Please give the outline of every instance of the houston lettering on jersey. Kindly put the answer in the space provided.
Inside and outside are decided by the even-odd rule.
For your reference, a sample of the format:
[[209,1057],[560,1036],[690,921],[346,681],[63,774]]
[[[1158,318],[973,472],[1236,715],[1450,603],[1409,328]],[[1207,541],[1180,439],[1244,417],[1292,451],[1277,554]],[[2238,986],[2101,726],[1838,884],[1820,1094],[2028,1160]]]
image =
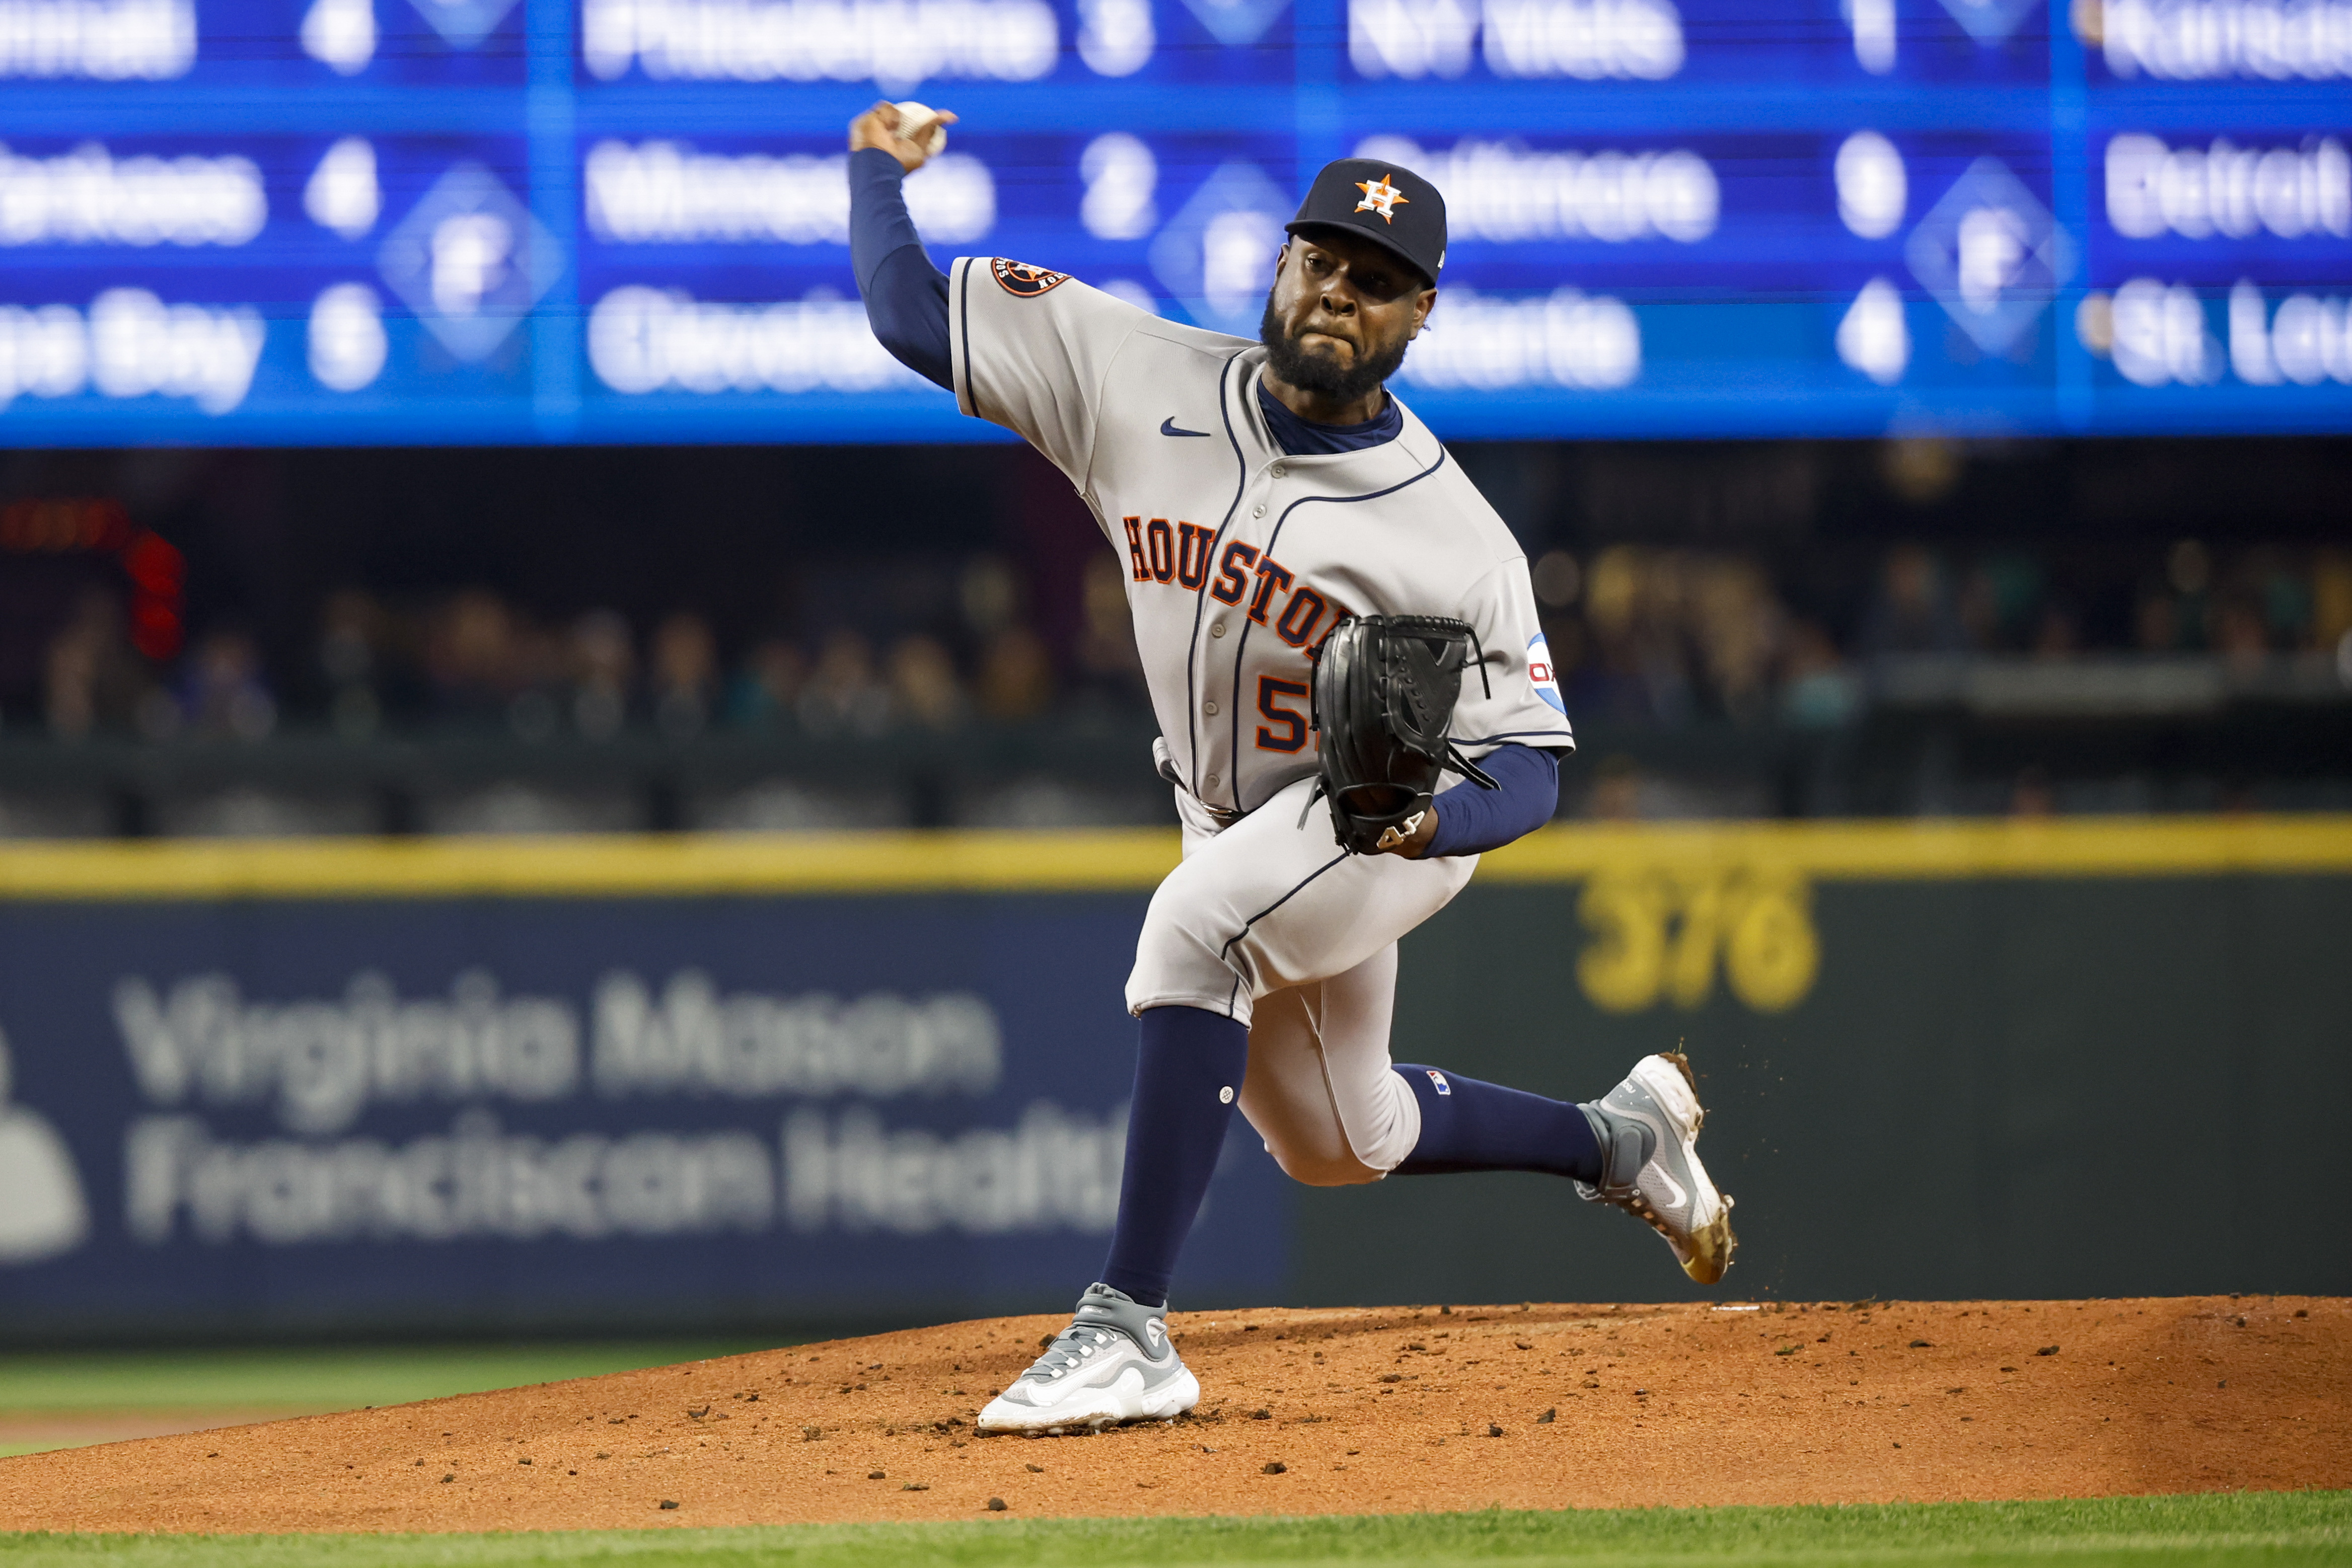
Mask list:
[[1206,583],[1212,597],[1227,605],[1241,606],[1246,598],[1249,621],[1270,628],[1288,645],[1311,653],[1333,626],[1353,612],[1343,603],[1309,586],[1297,582],[1294,573],[1253,546],[1237,540],[1227,543],[1211,582],[1210,553],[1215,539],[1215,530],[1188,522],[1130,516],[1121,518],[1129,551],[1132,581],[1171,585],[1196,592]]
[[1545,660],[1525,653],[1542,629],[1520,544],[1408,406],[1395,439],[1358,452],[1307,459],[1284,452],[1258,414],[1263,349],[1250,341],[1168,321],[1074,277],[1046,287],[1047,270],[965,256],[950,269],[949,324],[959,408],[1020,433],[1069,480],[1129,571],[1124,588],[1170,777],[1219,812],[1254,810],[1314,767],[1311,655],[1349,612],[1454,616],[1476,628],[1492,681],[1465,682],[1453,724],[1473,756],[1503,742],[1568,746],[1571,736]]

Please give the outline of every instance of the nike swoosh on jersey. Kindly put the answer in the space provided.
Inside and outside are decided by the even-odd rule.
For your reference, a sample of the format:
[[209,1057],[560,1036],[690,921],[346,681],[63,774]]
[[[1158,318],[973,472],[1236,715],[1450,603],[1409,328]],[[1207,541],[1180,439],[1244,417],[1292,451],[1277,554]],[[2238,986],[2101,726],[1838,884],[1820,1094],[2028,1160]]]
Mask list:
[[1159,431],[1162,435],[1175,437],[1207,437],[1210,433],[1189,430],[1179,427],[1174,424],[1171,415],[1164,420]]

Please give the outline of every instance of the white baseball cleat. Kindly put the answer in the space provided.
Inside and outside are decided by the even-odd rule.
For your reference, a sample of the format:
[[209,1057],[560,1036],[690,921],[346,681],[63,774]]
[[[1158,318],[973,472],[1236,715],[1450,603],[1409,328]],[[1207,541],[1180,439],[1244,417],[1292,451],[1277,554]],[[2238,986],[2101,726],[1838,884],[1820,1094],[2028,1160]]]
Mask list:
[[1167,1334],[1164,1308],[1147,1307],[1103,1283],[1095,1283],[1082,1295],[1072,1322],[1031,1367],[980,1412],[976,1428],[982,1433],[1016,1433],[1034,1437],[1093,1430],[1140,1421],[1169,1421],[1197,1406],[1201,1395],[1198,1381],[1181,1361]]
[[1728,1266],[1737,1243],[1727,1216],[1734,1200],[1717,1191],[1696,1152],[1696,1143],[1705,1117],[1685,1056],[1675,1052],[1645,1056],[1619,1085],[1600,1101],[1581,1105],[1601,1145],[1604,1167],[1600,1184],[1574,1183],[1584,1199],[1612,1203],[1641,1218],[1664,1237],[1689,1278],[1705,1285],[1717,1282]]

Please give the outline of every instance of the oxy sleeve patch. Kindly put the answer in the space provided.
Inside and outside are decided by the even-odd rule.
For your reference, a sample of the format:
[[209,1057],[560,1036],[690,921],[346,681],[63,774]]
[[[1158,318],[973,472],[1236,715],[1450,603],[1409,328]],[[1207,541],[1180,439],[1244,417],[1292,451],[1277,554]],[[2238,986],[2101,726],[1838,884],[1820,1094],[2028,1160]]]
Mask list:
[[1565,717],[1564,700],[1559,687],[1546,637],[1540,632],[1530,640],[1528,648],[1528,665],[1529,677],[1537,696]]
[[1034,298],[1045,294],[1069,279],[1067,274],[1037,267],[997,256],[991,261],[992,271],[997,282],[1007,293],[1022,298]]

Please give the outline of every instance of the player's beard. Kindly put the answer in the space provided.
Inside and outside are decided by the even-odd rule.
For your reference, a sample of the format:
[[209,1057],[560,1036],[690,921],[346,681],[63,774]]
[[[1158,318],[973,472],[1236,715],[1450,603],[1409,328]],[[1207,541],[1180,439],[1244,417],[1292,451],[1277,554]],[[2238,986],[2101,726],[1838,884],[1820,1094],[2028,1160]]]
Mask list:
[[1306,352],[1296,339],[1285,333],[1270,290],[1261,323],[1260,340],[1268,351],[1268,369],[1285,383],[1341,402],[1353,402],[1384,383],[1402,366],[1409,341],[1402,340],[1384,350],[1360,354],[1353,363],[1343,367],[1333,357]]

